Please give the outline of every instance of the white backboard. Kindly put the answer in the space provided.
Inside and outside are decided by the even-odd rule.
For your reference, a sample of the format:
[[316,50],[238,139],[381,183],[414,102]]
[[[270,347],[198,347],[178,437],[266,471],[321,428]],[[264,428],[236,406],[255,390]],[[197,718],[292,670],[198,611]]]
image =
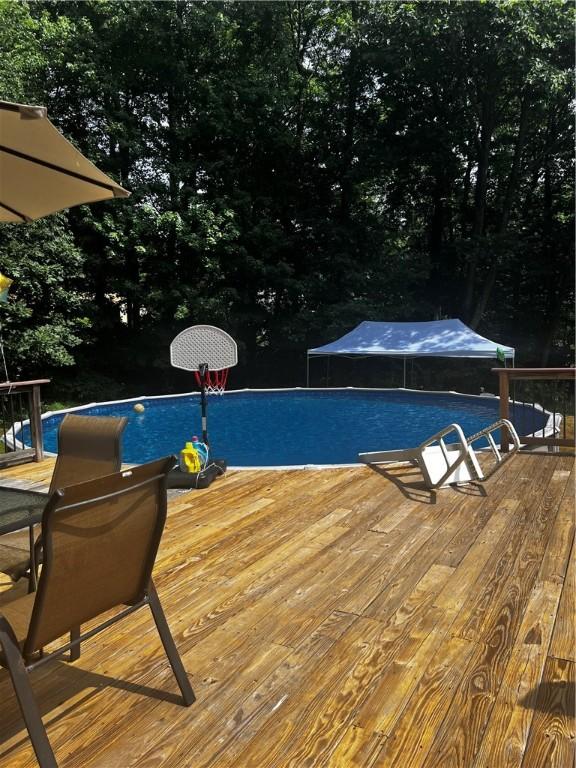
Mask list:
[[207,364],[210,371],[217,371],[235,366],[238,362],[236,342],[228,333],[212,325],[196,325],[184,330],[175,337],[170,346],[170,360],[172,366],[189,371],[197,371],[202,364]]

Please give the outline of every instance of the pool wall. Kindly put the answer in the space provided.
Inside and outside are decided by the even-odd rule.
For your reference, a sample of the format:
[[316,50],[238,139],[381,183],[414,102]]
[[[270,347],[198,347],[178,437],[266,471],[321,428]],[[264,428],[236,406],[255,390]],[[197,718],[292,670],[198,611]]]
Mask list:
[[[407,388],[323,387],[293,387],[291,388],[273,388],[255,389],[247,388],[228,391],[224,394],[235,394],[277,392],[344,392],[348,391],[365,392],[405,392],[420,395],[451,395],[474,401],[489,399],[493,401],[499,401],[499,397],[491,394],[476,395],[443,390],[415,390]],[[55,411],[48,411],[42,414],[42,420],[68,413],[75,413],[99,406],[108,406],[131,403],[135,404],[143,401],[182,398],[199,398],[201,394],[197,391],[192,392],[151,396],[145,395],[123,399],[91,403]],[[230,466],[229,469],[240,470],[285,470],[345,468],[357,468],[363,465],[357,462],[341,464],[317,464],[254,466]],[[546,425],[532,434],[534,436],[552,436],[559,428],[562,419],[558,414],[554,415],[537,403],[528,403],[516,402],[517,405],[536,410],[547,415]],[[21,430],[30,424],[27,420],[13,426],[6,434],[6,444],[12,448],[20,449],[26,447],[18,437]],[[55,453],[44,450],[45,455],[55,457]]]

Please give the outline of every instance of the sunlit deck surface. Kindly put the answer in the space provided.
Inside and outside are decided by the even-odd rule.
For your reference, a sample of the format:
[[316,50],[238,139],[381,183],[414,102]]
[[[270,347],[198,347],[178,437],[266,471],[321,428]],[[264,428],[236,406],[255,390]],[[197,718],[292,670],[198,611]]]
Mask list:
[[[381,473],[366,467],[317,471],[232,472],[206,490],[171,494],[168,522],[155,571],[157,589],[198,700],[191,708],[180,707],[176,685],[148,611],[141,611],[85,643],[79,662],[56,661],[33,673],[33,684],[59,765],[67,767],[148,768],[362,766],[449,768],[569,768],[573,761],[575,653],[574,626],[574,458],[560,455],[518,455],[487,483],[430,493],[421,486],[417,470],[396,468]],[[12,768],[36,765],[6,670],[0,670],[0,765]],[[47,481],[52,464],[46,462],[2,472],[0,479]]]

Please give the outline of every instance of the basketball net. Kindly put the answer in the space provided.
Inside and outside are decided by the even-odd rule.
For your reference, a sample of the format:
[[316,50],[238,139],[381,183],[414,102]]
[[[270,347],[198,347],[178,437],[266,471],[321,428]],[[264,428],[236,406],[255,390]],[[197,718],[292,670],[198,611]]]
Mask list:
[[[204,379],[205,393],[210,394],[223,395],[226,387],[229,369],[225,367],[224,369],[217,371],[206,370]],[[202,388],[202,379],[199,371],[195,370],[194,373],[199,388]]]

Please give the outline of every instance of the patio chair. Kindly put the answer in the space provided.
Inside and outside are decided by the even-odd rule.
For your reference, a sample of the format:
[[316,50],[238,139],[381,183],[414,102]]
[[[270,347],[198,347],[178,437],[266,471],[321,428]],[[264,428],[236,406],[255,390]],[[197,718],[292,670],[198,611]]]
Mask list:
[[[0,615],[0,663],[8,669],[40,768],[53,768],[57,766],[28,677],[29,672],[143,607],[149,606],[186,706],[191,706],[195,698],[160,604],[151,576],[166,517],[166,475],[175,463],[172,457],[56,491],[50,498],[43,513],[44,564],[36,591],[3,606]],[[56,650],[39,656],[41,649],[73,630],[115,608],[119,611]]]
[[58,433],[58,454],[50,485],[49,494],[53,493],[56,489],[93,479],[119,471],[122,463],[122,434],[129,420],[125,417],[85,416],[67,413],[60,425]]
[[[467,438],[458,424],[452,424],[433,435],[416,448],[400,450],[360,453],[357,459],[368,464],[377,464],[390,462],[415,464],[420,468],[426,485],[430,490],[450,485],[458,485],[487,479],[519,450],[520,443],[516,430],[510,421],[502,419]],[[482,468],[472,444],[484,439],[486,441],[492,457],[492,464],[488,469]],[[492,434],[502,428],[506,429],[512,441],[511,450],[506,453],[501,453]],[[444,438],[453,432],[456,436],[456,442],[446,443]]]
[[[128,421],[126,417],[85,416],[72,414],[66,414],[60,425],[58,432],[58,453],[49,488],[49,495],[57,489],[120,471],[122,462],[122,435]],[[30,569],[30,557],[20,548],[0,544],[0,571],[6,573],[14,582],[29,574],[31,589],[35,575]],[[36,542],[36,564],[41,561],[41,539]]]

